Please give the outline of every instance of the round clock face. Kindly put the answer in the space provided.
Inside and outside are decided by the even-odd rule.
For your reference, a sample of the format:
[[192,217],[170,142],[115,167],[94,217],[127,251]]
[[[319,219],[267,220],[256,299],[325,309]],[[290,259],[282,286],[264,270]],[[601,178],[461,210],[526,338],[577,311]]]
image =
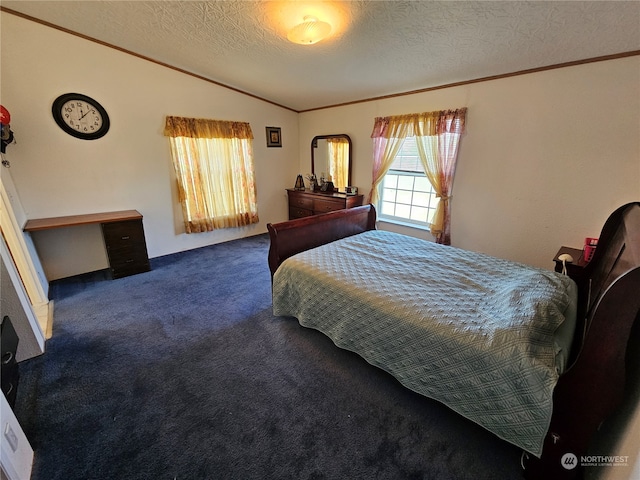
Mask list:
[[52,113],[56,122],[64,131],[73,136],[82,139],[91,140],[100,138],[106,134],[110,126],[109,118],[106,111],[98,102],[87,96],[80,94],[70,93],[59,96],[53,103],[52,108]]

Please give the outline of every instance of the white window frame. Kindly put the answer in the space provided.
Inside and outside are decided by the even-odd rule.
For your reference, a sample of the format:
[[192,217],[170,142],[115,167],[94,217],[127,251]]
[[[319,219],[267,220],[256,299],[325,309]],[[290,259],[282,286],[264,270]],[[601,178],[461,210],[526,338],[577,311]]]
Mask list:
[[[424,172],[423,167],[419,164],[420,171],[389,168],[380,186],[380,195],[377,207],[379,220],[429,230],[430,224],[438,204],[435,192]],[[417,146],[410,152],[411,146],[405,149],[406,141],[416,137],[408,137],[403,144],[395,158],[416,154]]]

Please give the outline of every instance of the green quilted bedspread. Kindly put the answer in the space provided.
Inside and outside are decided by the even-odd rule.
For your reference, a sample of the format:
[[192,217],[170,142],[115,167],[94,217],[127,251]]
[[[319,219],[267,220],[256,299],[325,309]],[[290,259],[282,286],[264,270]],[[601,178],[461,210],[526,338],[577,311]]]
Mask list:
[[552,414],[552,393],[567,354],[575,325],[576,285],[572,280],[557,273],[385,231],[374,230],[334,242],[287,259],[275,273],[273,283],[273,315],[296,317],[301,325],[319,330],[331,338],[337,346],[357,353],[370,363],[387,371],[409,389],[439,401],[502,438],[539,457]]

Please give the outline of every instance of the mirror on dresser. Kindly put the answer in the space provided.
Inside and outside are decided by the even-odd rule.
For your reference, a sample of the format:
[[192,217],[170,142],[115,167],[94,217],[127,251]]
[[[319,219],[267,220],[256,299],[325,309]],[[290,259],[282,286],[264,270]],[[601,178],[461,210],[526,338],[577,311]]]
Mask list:
[[340,192],[344,192],[346,187],[351,185],[352,142],[349,136],[345,134],[316,135],[311,142],[311,172],[315,175],[319,182],[323,175],[332,181],[335,188]]

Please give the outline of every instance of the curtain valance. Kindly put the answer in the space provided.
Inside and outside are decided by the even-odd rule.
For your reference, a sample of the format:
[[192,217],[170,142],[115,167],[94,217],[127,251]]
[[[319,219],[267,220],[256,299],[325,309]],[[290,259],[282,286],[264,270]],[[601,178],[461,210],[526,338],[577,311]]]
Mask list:
[[466,115],[467,107],[454,110],[447,110],[400,115],[384,117],[377,117],[375,120],[371,138],[403,138],[417,136],[433,136],[445,133],[453,133],[460,134],[464,133],[466,121]]
[[249,122],[240,122],[192,118],[167,116],[164,131],[164,135],[170,137],[210,138],[227,138],[254,139]]

